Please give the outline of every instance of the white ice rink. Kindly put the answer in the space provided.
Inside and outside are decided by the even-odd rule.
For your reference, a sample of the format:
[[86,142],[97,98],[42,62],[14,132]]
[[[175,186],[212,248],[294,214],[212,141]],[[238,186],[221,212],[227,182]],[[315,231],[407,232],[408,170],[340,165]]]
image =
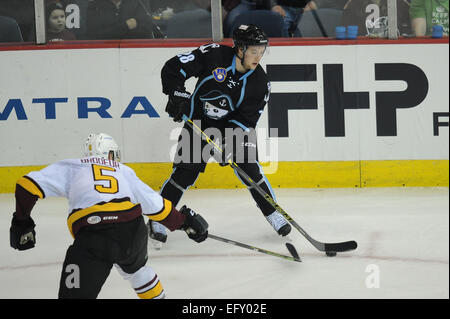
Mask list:
[[[333,258],[320,253],[294,229],[290,235],[303,261],[298,263],[262,254],[209,239],[199,245],[191,240],[181,231],[170,233],[168,241],[162,250],[156,251],[149,245],[149,263],[157,273],[165,289],[167,298],[188,299],[226,299],[379,298],[449,298],[449,188],[365,188],[361,189],[274,189],[279,203],[314,239],[331,242],[355,239],[359,245],[356,251],[339,254]],[[56,298],[62,262],[67,248],[72,240],[66,225],[67,205],[64,198],[50,198],[39,201],[32,214],[37,226],[37,247],[21,253],[9,247],[9,230],[11,215],[15,207],[13,194],[1,194],[0,199],[0,232],[2,236],[0,243],[0,298]],[[187,191],[182,201],[204,216],[209,223],[211,233],[284,254],[288,253],[282,240],[264,219],[246,189],[226,190],[192,190]],[[113,269],[98,298],[137,298],[129,284]],[[377,284],[376,275],[379,279],[379,287],[367,288]]]

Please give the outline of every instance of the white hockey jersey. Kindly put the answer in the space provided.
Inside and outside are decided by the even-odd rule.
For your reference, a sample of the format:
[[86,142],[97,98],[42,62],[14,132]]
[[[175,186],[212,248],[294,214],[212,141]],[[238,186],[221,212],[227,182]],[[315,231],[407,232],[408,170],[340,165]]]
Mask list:
[[40,198],[51,197],[68,197],[69,205],[68,227],[73,237],[82,226],[92,224],[125,222],[133,219],[143,214],[155,221],[160,221],[166,218],[173,208],[170,201],[164,199],[156,192],[138,178],[133,170],[127,166],[115,161],[94,157],[62,160],[46,167],[39,171],[33,171],[18,180],[16,183]]

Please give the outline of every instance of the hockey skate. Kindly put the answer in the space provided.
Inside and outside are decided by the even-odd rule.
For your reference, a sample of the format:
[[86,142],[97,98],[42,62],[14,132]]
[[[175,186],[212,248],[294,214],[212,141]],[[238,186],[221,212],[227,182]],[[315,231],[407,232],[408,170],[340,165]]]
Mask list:
[[276,211],[271,214],[267,216],[265,216],[268,221],[279,235],[284,236],[288,235],[291,231],[291,227],[283,216],[277,211]]
[[165,242],[167,241],[167,235],[165,226],[157,222],[153,221],[149,221],[147,225],[149,230],[149,236],[151,240],[153,248],[157,250],[160,250]]

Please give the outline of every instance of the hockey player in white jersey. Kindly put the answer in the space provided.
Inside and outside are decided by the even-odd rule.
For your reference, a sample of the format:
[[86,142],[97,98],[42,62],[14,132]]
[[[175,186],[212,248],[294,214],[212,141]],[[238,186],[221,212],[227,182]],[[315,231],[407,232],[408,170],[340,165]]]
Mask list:
[[[143,215],[154,221],[158,221],[172,231],[179,229],[186,231],[189,237],[197,242],[201,242],[208,237],[208,224],[201,216],[184,206],[178,211],[171,202],[163,198],[140,180],[131,168],[120,163],[120,151],[115,141],[107,134],[90,134],[85,144],[84,158],[62,160],[39,171],[30,172],[17,181],[15,194],[16,200],[16,210],[13,215],[10,231],[10,246],[21,251],[33,248],[36,242],[35,224],[30,215],[37,199],[55,196],[69,198],[69,212],[67,224],[74,241],[67,251],[61,275],[58,298],[96,298],[114,265],[122,276],[129,281],[139,297],[145,299],[162,298],[166,295],[157,275],[151,267],[146,265],[147,259],[147,242],[148,234]],[[65,280],[74,275],[73,266],[78,267],[79,280]]]

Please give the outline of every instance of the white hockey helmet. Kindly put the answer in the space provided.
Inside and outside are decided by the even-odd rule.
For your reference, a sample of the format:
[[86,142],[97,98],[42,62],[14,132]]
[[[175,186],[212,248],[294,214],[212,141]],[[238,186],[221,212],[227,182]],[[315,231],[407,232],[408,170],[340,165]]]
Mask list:
[[88,157],[91,156],[95,156],[100,157],[105,159],[109,159],[117,161],[120,161],[120,150],[118,145],[112,137],[104,133],[91,133],[86,140],[84,148],[84,156]]

